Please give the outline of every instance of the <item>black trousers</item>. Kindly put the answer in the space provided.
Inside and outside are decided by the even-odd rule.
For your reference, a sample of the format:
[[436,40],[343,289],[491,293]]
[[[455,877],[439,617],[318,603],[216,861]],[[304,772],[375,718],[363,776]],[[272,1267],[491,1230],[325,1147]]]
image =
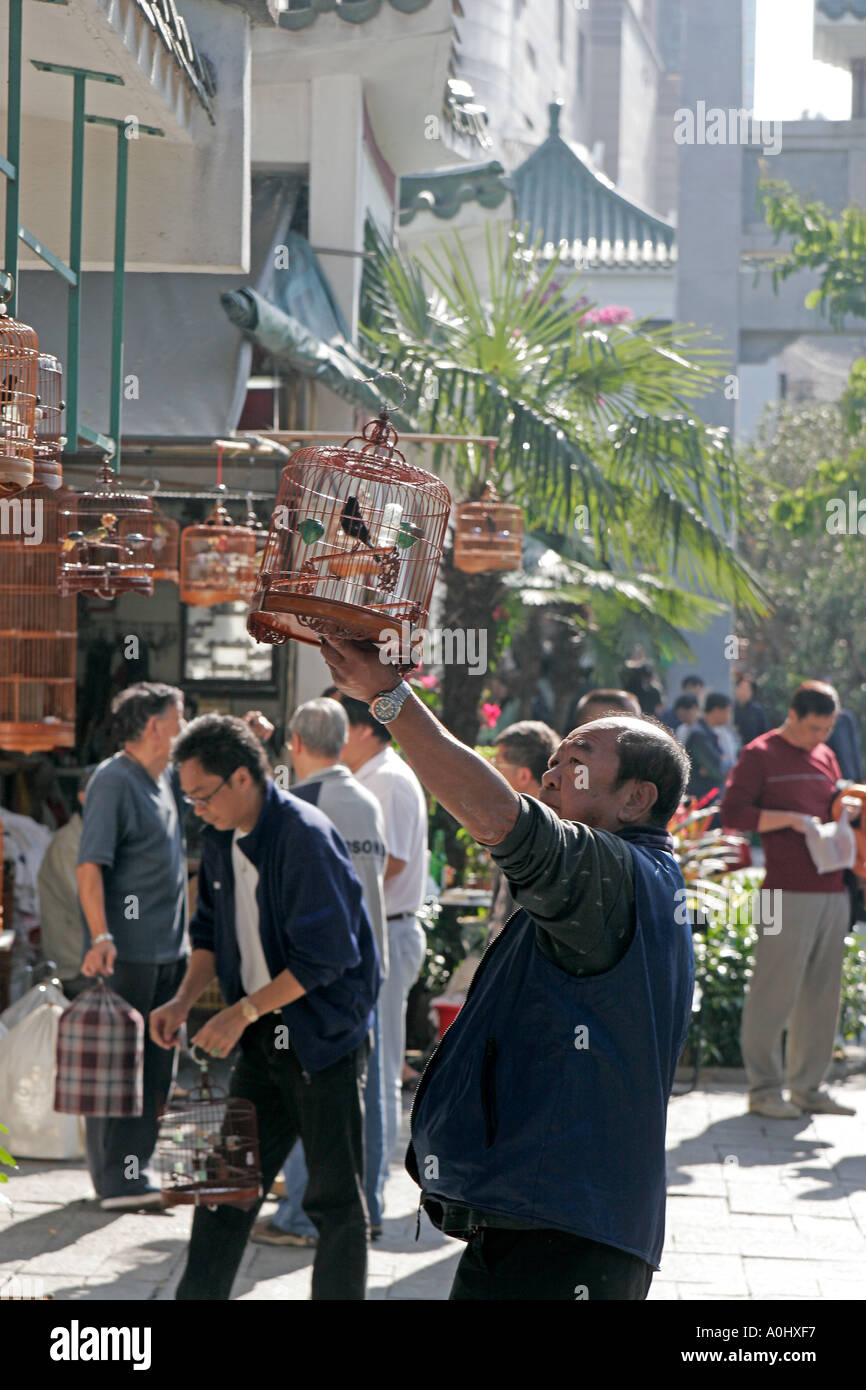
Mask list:
[[473,1235],[458,1265],[449,1299],[457,1301],[554,1301],[645,1300],[654,1270],[642,1259],[613,1247],[554,1230],[514,1230],[486,1228]]
[[[303,1206],[319,1234],[312,1279],[313,1300],[364,1300],[366,1284],[368,1222],[364,1196],[363,1095],[369,1047],[367,1040],[332,1066],[307,1078],[292,1048],[276,1047],[275,1030],[282,1020],[271,1014],[246,1028],[241,1040],[242,1055],[232,1075],[229,1094],[252,1101],[257,1113],[263,1191],[266,1195],[299,1135],[303,1142],[309,1175]],[[227,1300],[260,1204],[249,1213],[226,1205],[210,1210],[202,1206],[195,1211],[186,1268],[176,1293],[177,1300]]]
[[142,1014],[145,1027],[143,1082],[143,1108],[141,1117],[86,1117],[86,1153],[88,1168],[98,1197],[103,1198],[138,1194],[147,1189],[145,1172],[155,1147],[158,1134],[158,1117],[171,1087],[176,1061],[176,1052],[158,1047],[149,1037],[148,1016],[151,1011],[173,998],[185,973],[186,959],[162,965],[116,962],[109,983],[111,988]]

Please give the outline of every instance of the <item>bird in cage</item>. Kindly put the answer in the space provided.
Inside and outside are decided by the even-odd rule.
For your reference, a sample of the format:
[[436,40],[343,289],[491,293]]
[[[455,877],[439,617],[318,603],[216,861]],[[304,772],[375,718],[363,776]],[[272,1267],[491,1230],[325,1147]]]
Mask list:
[[342,511],[340,523],[343,530],[347,535],[358,540],[374,552],[374,558],[379,562],[379,557],[375,555],[375,549],[371,541],[369,530],[363,518],[357,498],[353,495],[348,495]]

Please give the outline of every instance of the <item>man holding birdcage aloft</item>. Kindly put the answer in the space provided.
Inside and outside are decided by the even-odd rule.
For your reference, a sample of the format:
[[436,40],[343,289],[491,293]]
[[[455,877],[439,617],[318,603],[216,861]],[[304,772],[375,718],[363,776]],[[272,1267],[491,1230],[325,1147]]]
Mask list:
[[[211,1056],[224,1058],[239,1042],[241,1055],[231,1079],[230,1096],[251,1101],[257,1111],[263,1192],[267,1192],[298,1137],[302,1139],[310,1174],[303,1206],[319,1232],[312,1284],[313,1299],[364,1300],[366,1279],[367,1215],[364,1198],[363,1091],[381,972],[372,928],[347,848],[328,818],[318,808],[275,786],[261,744],[244,720],[209,714],[194,720],[172,749],[184,794],[208,828],[204,832],[197,909],[190,928],[192,951],[188,971],[174,998],[151,1016],[151,1037],[165,1049],[178,1044],[178,1029],[216,974],[228,1006],[207,1022],[192,1041]],[[196,1208],[187,1265],[176,1295],[181,1300],[227,1299],[260,1204],[247,1211],[233,1205]]]

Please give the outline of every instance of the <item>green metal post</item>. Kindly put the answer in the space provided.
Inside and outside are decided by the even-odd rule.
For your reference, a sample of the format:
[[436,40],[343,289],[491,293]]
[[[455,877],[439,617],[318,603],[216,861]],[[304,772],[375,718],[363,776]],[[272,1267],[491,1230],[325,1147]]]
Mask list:
[[79,396],[81,284],[83,221],[84,140],[85,126],[85,94],[86,74],[82,71],[74,73],[70,227],[69,248],[69,266],[76,279],[68,291],[68,320],[65,392],[66,400],[66,414],[67,452],[77,452],[79,429]]
[[18,269],[18,235],[20,191],[21,93],[22,44],[22,0],[9,0],[8,41],[9,45],[8,62],[7,158],[10,168],[3,169],[7,173],[5,228],[5,258],[4,267],[14,278],[14,291],[8,305],[9,314],[13,317],[17,315]]
[[115,471],[120,472],[123,351],[124,283],[127,201],[128,155],[128,136],[125,126],[117,125],[117,159],[112,318],[110,408],[109,433],[117,443],[114,461]]

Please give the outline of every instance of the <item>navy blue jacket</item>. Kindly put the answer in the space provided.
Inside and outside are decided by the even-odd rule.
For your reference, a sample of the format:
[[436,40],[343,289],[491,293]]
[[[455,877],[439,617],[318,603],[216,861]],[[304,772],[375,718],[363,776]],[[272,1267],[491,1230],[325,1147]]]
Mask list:
[[[238,847],[258,870],[259,929],[265,959],[272,978],[288,968],[308,993],[281,1010],[293,1048],[304,1070],[311,1074],[323,1070],[357,1047],[373,1025],[373,1010],[381,982],[378,953],[359,882],[345,844],[329,819],[320,810],[269,782],[263,806],[254,831],[238,840]],[[233,832],[204,829],[197,908],[189,929],[193,947],[214,951],[220,988],[229,1005],[244,996],[235,924],[234,876],[231,855]]]
[[655,846],[628,842],[634,865],[635,935],[616,966],[599,975],[571,976],[538,949],[535,921],[521,908],[487,950],[463,1007],[428,1064],[416,1094],[407,1167],[422,1189],[422,1201],[434,1223],[447,1230],[442,1213],[453,1205],[511,1220],[499,1224],[557,1229],[631,1252],[657,1268],[664,1239],[666,1110],[676,1066],[690,1024],[694,974],[691,934],[678,908],[684,882],[673,856]]

